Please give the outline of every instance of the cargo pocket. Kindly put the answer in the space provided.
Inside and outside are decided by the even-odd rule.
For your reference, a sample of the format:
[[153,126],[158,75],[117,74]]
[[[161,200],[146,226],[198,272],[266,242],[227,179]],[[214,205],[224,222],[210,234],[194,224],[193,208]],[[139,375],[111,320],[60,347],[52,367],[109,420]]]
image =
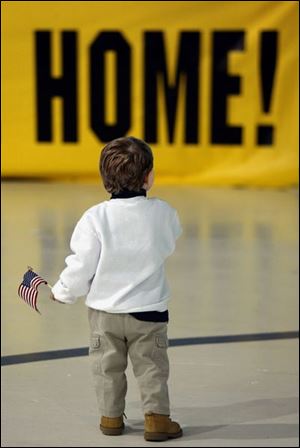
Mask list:
[[166,334],[155,334],[154,336],[154,340],[153,359],[159,370],[165,374],[169,373],[169,363],[167,351],[168,347],[168,339]]
[[102,341],[101,336],[97,334],[93,334],[91,337],[90,341],[89,352],[91,363],[92,373],[95,375],[99,375],[101,372],[101,364],[103,352],[103,345]]
[[166,335],[162,334],[157,334],[155,335],[155,339],[156,347],[158,348],[167,349],[168,347],[168,339]]
[[96,351],[99,351],[101,348],[101,340],[100,335],[92,335],[90,341],[89,354],[91,354]]

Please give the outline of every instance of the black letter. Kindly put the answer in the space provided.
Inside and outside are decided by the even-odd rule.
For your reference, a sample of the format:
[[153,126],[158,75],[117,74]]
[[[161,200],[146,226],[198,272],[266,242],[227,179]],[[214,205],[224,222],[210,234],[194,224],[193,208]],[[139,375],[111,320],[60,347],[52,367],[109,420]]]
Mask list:
[[[260,38],[260,67],[263,110],[264,113],[270,113],[273,90],[274,90],[274,81],[278,55],[278,31],[262,31]],[[273,125],[257,125],[257,145],[272,145],[273,143],[275,129]]]
[[177,63],[175,85],[169,86],[166,64],[166,60],[165,49],[162,32],[145,32],[145,60],[144,64],[145,76],[145,89],[144,93],[145,101],[145,109],[144,126],[145,140],[151,143],[157,143],[157,129],[158,115],[157,111],[158,79],[164,85],[168,125],[168,134],[169,142],[172,143],[174,139],[175,122],[180,78],[182,74],[185,76],[185,90],[186,94],[185,109],[185,142],[193,144],[198,142],[198,102],[199,68],[199,50],[200,32],[180,32],[180,38],[179,55]]
[[36,69],[37,89],[36,93],[37,103],[37,139],[41,142],[52,142],[52,120],[51,99],[56,96],[63,98],[63,140],[66,142],[77,142],[77,63],[76,58],[77,44],[76,40],[77,36],[76,32],[72,31],[62,31],[62,76],[55,78],[51,76],[51,54],[50,41],[51,33],[48,31],[35,31],[36,45]]
[[214,144],[242,144],[242,128],[238,126],[228,126],[226,121],[227,107],[227,96],[230,94],[238,94],[240,91],[240,77],[236,76],[228,75],[227,68],[227,55],[229,51],[241,51],[244,47],[244,31],[222,31],[213,33],[213,60],[212,83],[212,103],[211,136],[211,142]]
[[[91,46],[90,51],[91,70],[90,77],[90,102],[91,124],[92,129],[100,140],[106,142],[122,136],[126,134],[130,127],[131,117],[131,106],[130,102],[131,94],[131,77],[130,75],[131,61],[130,47],[120,32],[104,32],[99,34]],[[117,96],[117,103],[116,107],[117,113],[117,121],[115,125],[109,125],[105,123],[105,117],[104,110],[105,100],[104,59],[105,52],[110,50],[115,51],[117,56],[117,69],[116,74]]]

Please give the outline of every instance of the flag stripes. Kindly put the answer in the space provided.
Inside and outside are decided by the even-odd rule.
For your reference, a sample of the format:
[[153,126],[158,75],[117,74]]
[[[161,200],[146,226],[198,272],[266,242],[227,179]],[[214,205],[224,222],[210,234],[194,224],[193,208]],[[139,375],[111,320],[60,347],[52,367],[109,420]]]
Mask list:
[[38,286],[43,283],[47,285],[47,281],[46,281],[30,269],[24,274],[23,280],[18,289],[18,295],[30,306],[38,312],[37,304],[38,292]]
[[25,302],[31,306],[33,308],[38,311],[36,304],[38,292],[36,289],[30,287],[24,286],[22,283],[19,287],[18,294],[21,298],[23,298]]

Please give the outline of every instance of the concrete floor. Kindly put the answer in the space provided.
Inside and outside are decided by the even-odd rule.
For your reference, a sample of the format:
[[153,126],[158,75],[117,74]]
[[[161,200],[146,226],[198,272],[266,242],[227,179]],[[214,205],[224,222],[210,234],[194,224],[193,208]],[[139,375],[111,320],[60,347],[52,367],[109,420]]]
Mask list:
[[[184,231],[178,242],[176,253],[167,261],[166,270],[171,289],[169,336],[171,344],[169,351],[171,369],[170,390],[173,418],[181,423],[185,435],[180,439],[164,442],[169,446],[298,446],[298,258],[298,190],[203,189],[194,187],[156,186],[148,193],[166,200],[178,210]],[[59,446],[158,446],[143,439],[143,418],[137,386],[130,366],[127,373],[128,381],[126,432],[120,437],[106,437],[99,430],[97,408],[87,356],[67,357],[79,348],[86,349],[88,342],[87,314],[83,300],[72,306],[64,306],[48,301],[48,287],[40,286],[38,306],[42,314],[38,315],[17,296],[17,289],[28,264],[51,284],[55,282],[64,264],[73,227],[85,209],[110,197],[100,185],[95,183],[63,182],[2,182],[2,446]],[[234,342],[228,342],[227,335],[233,336]],[[56,359],[51,359],[51,353],[56,353]]]

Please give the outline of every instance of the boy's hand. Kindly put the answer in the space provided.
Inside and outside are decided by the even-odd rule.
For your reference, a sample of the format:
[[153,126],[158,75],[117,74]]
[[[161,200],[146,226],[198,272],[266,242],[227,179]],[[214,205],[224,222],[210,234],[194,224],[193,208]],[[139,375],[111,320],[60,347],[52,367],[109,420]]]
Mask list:
[[56,301],[56,300],[52,292],[51,292],[49,297],[50,299],[51,300]]
[[49,297],[51,301],[52,300],[55,301],[59,303],[64,304],[64,303],[60,301],[55,298],[52,292],[51,292]]

